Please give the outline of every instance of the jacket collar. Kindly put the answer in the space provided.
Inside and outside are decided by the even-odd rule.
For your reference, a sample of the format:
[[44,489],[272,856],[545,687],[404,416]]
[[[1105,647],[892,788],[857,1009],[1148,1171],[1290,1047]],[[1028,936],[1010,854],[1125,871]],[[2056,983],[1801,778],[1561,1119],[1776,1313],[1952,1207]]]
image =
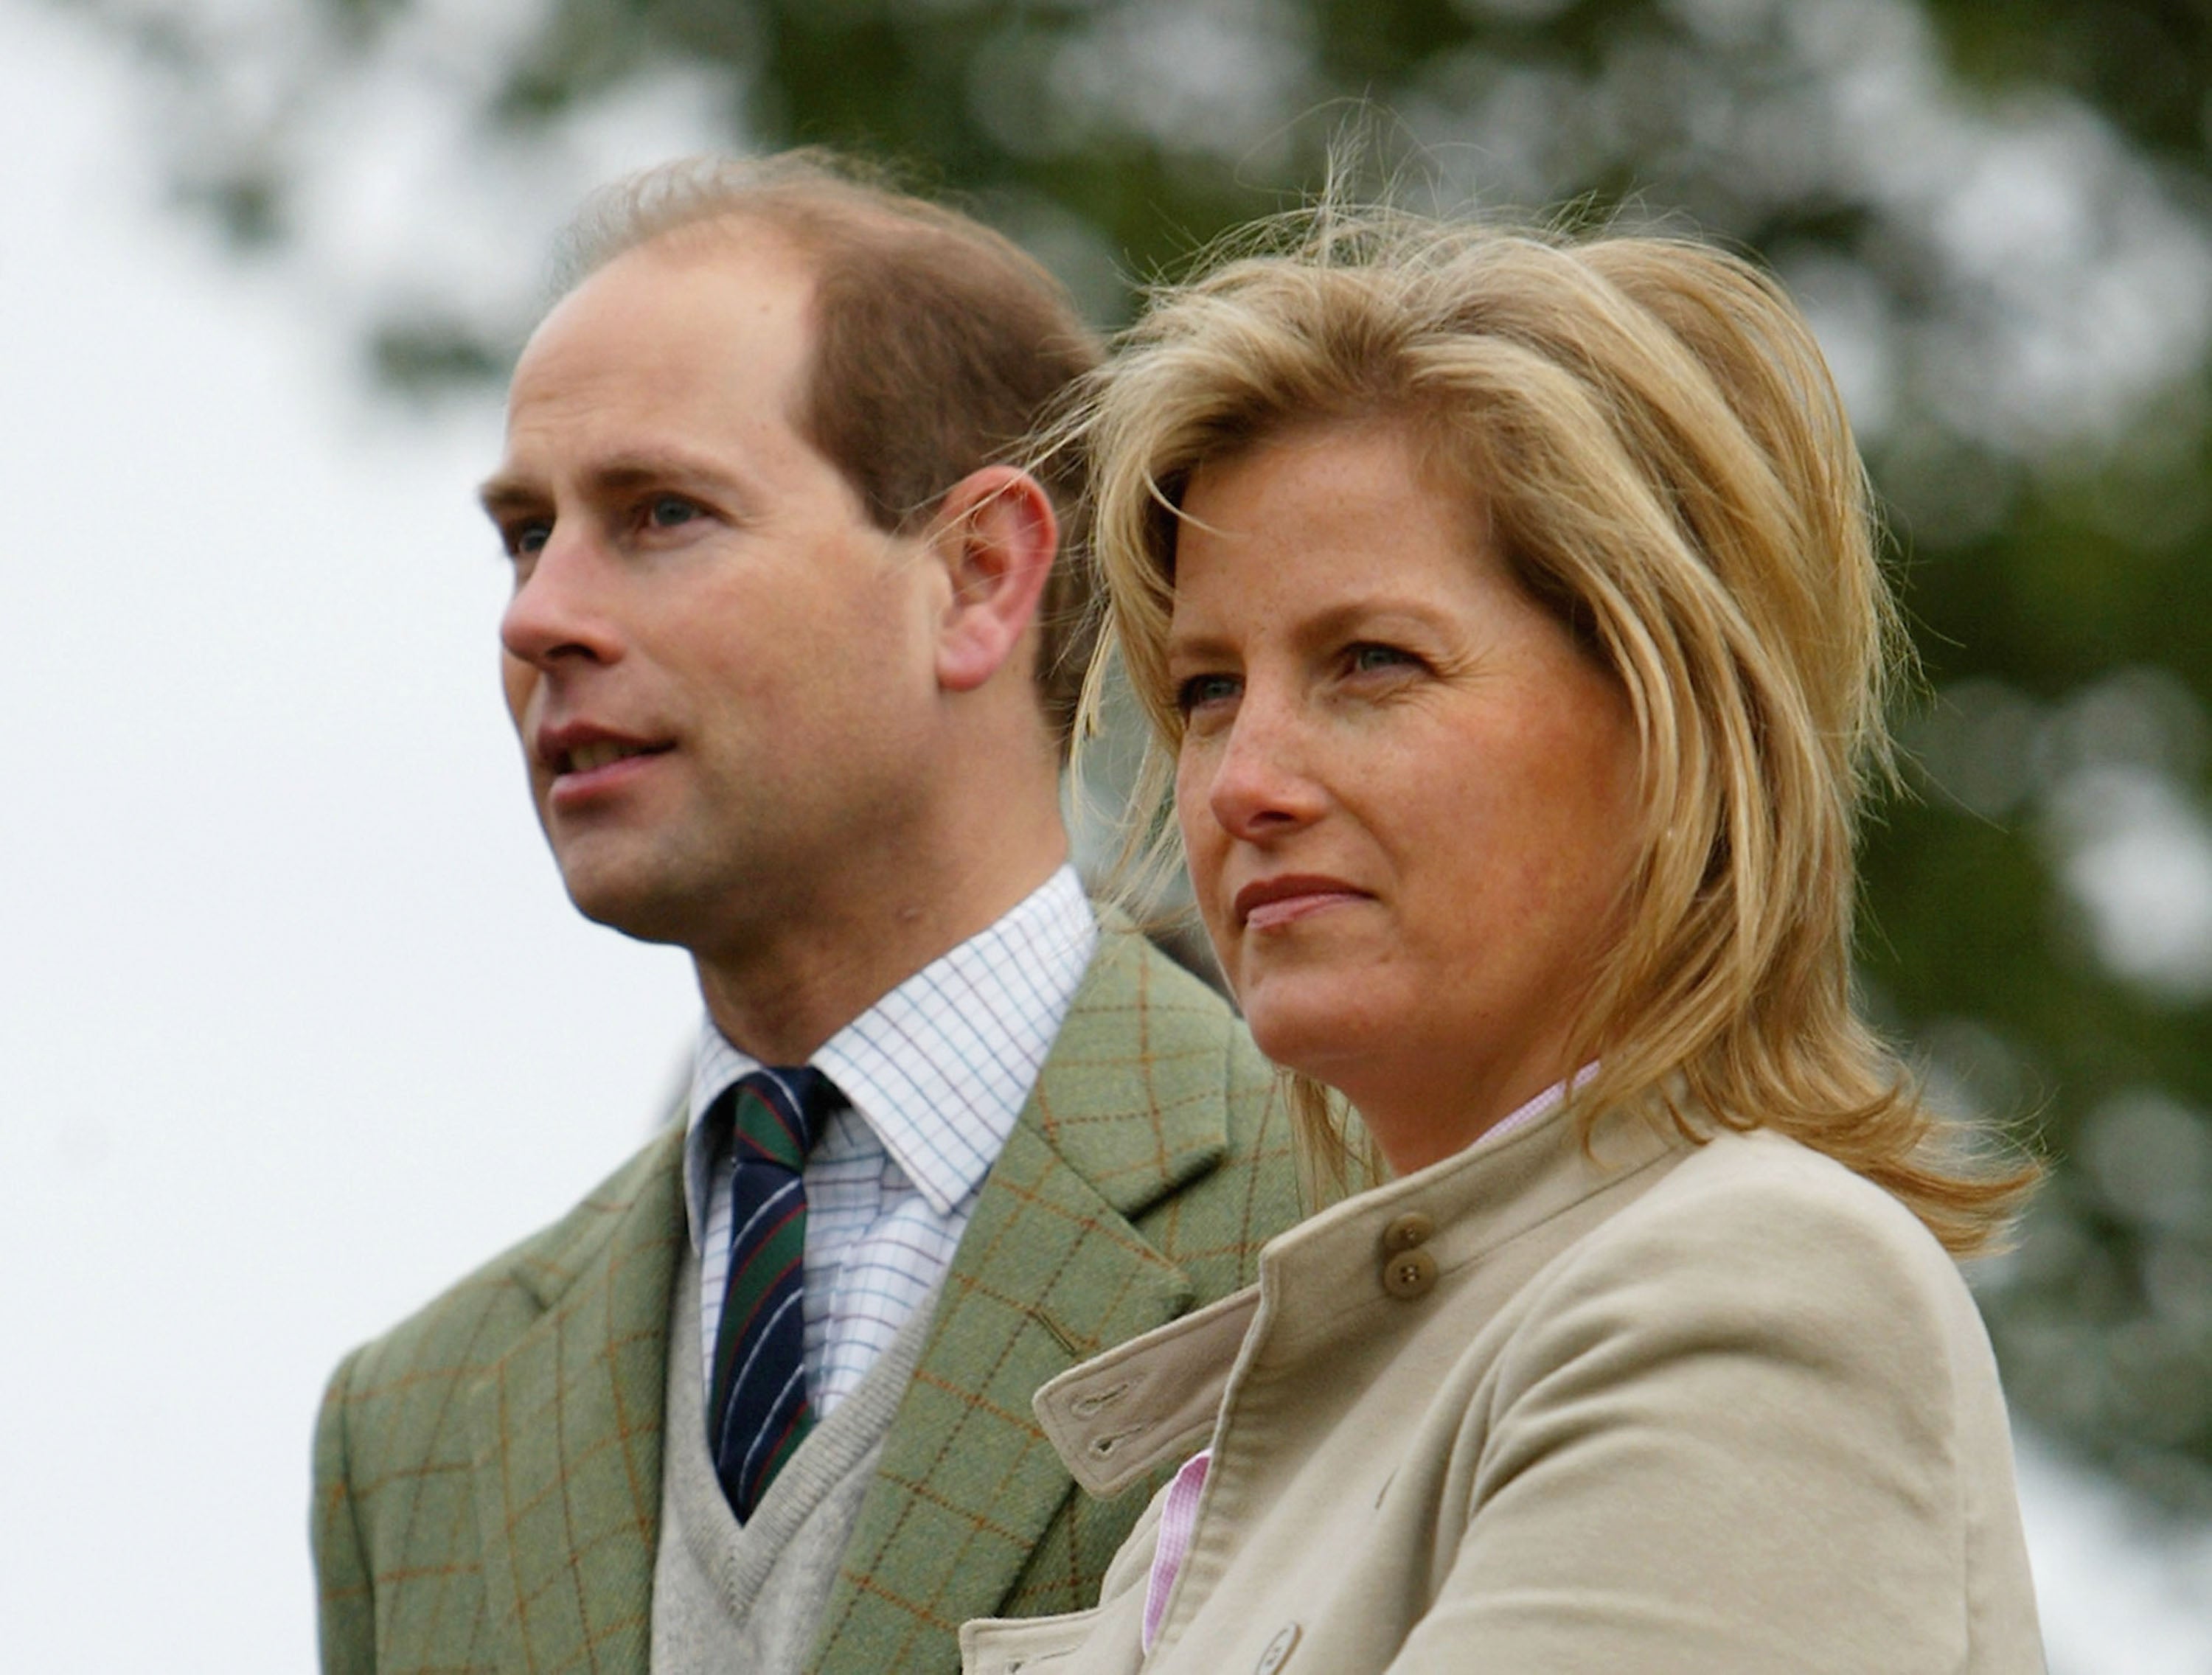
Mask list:
[[1093,1495],[1111,1495],[1204,1445],[1248,1340],[1266,1335],[1269,1356],[1296,1358],[1324,1346],[1340,1332],[1345,1317],[1383,1298],[1395,1232],[1418,1225],[1418,1243],[1442,1276],[1473,1263],[1608,1186],[1677,1151],[1686,1143],[1650,1120],[1617,1112],[1600,1116],[1585,1147],[1573,1116],[1559,1108],[1522,1127],[1335,1205],[1273,1239],[1261,1249],[1258,1284],[1100,1355],[1038,1389],[1033,1403],[1040,1423],[1071,1474]]
[[[1227,1148],[1225,1035],[1217,1010],[1126,924],[1110,919],[1066,1024],[978,1200],[823,1617],[815,1666],[823,1671],[927,1670],[918,1633],[951,1649],[951,1626],[995,1611],[1070,1492],[1027,1408],[1035,1387],[1106,1345],[1155,1327],[1189,1306],[1194,1285],[1133,1223],[1221,1160]],[[468,1395],[489,1630],[502,1671],[575,1666],[646,1675],[659,1498],[669,1310],[685,1214],[682,1200],[682,1124],[676,1124],[519,1259],[516,1277],[539,1313]]]
[[824,1615],[812,1667],[822,1672],[926,1671],[957,1666],[951,1630],[967,1618],[993,1615],[1012,1592],[1072,1490],[1029,1411],[1035,1388],[1104,1346],[1156,1327],[1190,1306],[1195,1288],[1134,1223],[1149,1208],[1220,1161],[1226,1150],[1224,1036],[1218,1008],[1184,990],[1188,981],[1125,925],[1109,921],[1094,964],[1015,1129],[986,1182],[940,1299],[924,1356],[889,1436]]

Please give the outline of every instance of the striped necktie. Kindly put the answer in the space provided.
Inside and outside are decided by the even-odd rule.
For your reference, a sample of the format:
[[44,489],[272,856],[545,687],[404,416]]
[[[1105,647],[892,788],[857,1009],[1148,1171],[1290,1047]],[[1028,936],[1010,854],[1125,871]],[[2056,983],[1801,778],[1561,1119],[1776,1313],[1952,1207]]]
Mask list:
[[728,1094],[733,1157],[731,1251],[707,1409],[709,1445],[726,1496],[739,1520],[744,1520],[814,1423],[805,1375],[802,1292],[806,1213],[802,1174],[806,1155],[828,1117],[846,1101],[822,1071],[805,1067],[756,1071],[742,1078]]

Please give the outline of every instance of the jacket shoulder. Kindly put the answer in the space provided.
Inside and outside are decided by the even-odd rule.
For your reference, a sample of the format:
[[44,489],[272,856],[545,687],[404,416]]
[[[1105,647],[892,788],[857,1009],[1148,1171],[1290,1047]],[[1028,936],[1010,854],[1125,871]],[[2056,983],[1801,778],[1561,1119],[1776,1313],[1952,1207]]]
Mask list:
[[680,1166],[683,1131],[675,1125],[656,1134],[566,1214],[484,1262],[402,1321],[360,1347],[340,1370],[358,1400],[380,1381],[418,1380],[437,1369],[458,1372],[495,1360],[509,1341],[572,1282],[645,1193],[665,1185],[668,1174]]
[[[1879,1433],[1878,1419],[1929,1444],[1959,1428],[2003,1435],[2004,1418],[1995,1362],[1978,1309],[1957,1265],[1916,1217],[1890,1193],[1828,1156],[1770,1131],[1724,1132],[1686,1151],[1656,1184],[1560,1253],[1515,1302],[1510,1313],[1528,1326],[1500,1364],[1510,1382],[1549,1364],[1556,1353],[1583,1358],[1595,1344],[1608,1344],[1619,1364],[1669,1369],[1685,1388],[1718,1365],[1733,1369],[1726,1390],[1804,1386]],[[1765,1405],[1811,1411],[1813,1402],[1802,1389]]]
[[1653,1188],[1601,1230],[1599,1239],[1663,1241],[1758,1253],[1758,1259],[1802,1277],[1818,1277],[1872,1268],[1897,1284],[1946,1294],[1965,1294],[1957,1265],[1915,1215],[1891,1193],[1825,1154],[1770,1130],[1723,1130],[1688,1151]]
[[[1468,1362],[1469,1401],[1456,1418],[1475,1508],[1453,1598],[1415,1640],[1441,1646],[1455,1625],[1480,1624],[1505,1663],[1535,1665],[1609,1615],[1614,1638],[1573,1640],[1607,1666],[1648,1668],[1664,1643],[1689,1667],[2027,1669],[2033,1653],[2033,1599],[2021,1532],[2004,1405],[1986,1335],[1959,1268],[1901,1202],[1835,1161],[1772,1132],[1723,1132],[1680,1155],[1662,1179],[1567,1247],[1486,1326]],[[1516,1618],[1502,1602],[1550,1581],[1543,1556],[1571,1551],[1583,1600],[1554,1621]]]
[[343,1491],[367,1508],[382,1507],[387,1489],[399,1484],[420,1484],[443,1474],[462,1478],[471,1460],[465,1393],[496,1364],[606,1244],[622,1217],[650,1190],[668,1190],[680,1156],[682,1133],[673,1131],[657,1135],[565,1216],[482,1265],[405,1320],[354,1350],[337,1369],[325,1392],[317,1423],[316,1495],[319,1508]]
[[595,1259],[604,1259],[618,1224],[651,1192],[670,1192],[681,1151],[681,1131],[659,1133],[565,1216],[482,1265],[412,1315],[350,1353],[332,1375],[315,1424],[311,1537],[318,1576],[322,1666],[333,1674],[384,1667],[477,1667],[489,1628],[478,1530],[470,1394]]

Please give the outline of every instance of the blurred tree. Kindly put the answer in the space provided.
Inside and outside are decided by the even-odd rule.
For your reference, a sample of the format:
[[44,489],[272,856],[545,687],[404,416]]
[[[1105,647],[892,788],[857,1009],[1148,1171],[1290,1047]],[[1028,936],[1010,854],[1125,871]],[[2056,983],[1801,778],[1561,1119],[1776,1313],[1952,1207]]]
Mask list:
[[1869,841],[1863,980],[1894,1029],[1919,1043],[1942,1097],[2027,1120],[2058,1165],[2015,1255],[1980,1276],[2013,1398],[2022,1414],[2172,1504],[2212,1513],[2212,923],[2205,704],[2212,699],[2212,571],[2199,560],[2212,510],[2212,218],[2207,215],[2212,14],[2166,0],[297,0],[290,10],[214,0],[61,0],[125,33],[157,74],[164,151],[178,186],[246,248],[307,249],[356,292],[383,375],[416,390],[495,373],[534,305],[516,249],[543,243],[501,201],[441,214],[435,193],[379,225],[410,250],[465,234],[442,278],[392,272],[316,220],[334,179],[381,179],[381,203],[455,167],[539,192],[611,112],[745,146],[821,141],[908,161],[1052,261],[1106,325],[1127,316],[1134,278],[1172,271],[1208,235],[1297,199],[1348,115],[1386,113],[1382,146],[1444,200],[1669,214],[1761,253],[1806,300],[1844,381],[1893,519],[1935,700],[1911,725],[1919,795],[1893,807]]

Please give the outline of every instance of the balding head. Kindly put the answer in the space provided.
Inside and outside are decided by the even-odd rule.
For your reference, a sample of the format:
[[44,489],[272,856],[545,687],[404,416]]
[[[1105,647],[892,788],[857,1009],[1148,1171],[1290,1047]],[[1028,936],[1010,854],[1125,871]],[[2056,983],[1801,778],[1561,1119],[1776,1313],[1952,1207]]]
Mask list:
[[[664,165],[620,182],[595,196],[562,237],[556,280],[564,292],[624,252],[650,244],[744,246],[764,235],[794,248],[812,268],[814,349],[793,423],[851,482],[871,517],[886,531],[911,532],[929,521],[952,485],[988,464],[1024,464],[1024,442],[1071,384],[1097,364],[1100,347],[1056,279],[1007,239],[961,214],[893,189],[848,160],[812,149],[760,159],[698,157]],[[1036,678],[1046,717],[1065,749],[1096,624],[1089,562],[1073,539],[1058,558],[1042,605]],[[1067,530],[1082,495],[1079,460],[1062,454],[1036,466]]]

